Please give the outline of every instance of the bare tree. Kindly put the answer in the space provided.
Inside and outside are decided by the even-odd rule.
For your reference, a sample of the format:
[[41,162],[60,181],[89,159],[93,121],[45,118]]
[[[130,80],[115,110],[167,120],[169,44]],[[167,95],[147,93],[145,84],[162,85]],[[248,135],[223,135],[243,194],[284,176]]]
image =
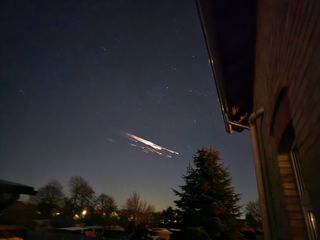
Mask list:
[[94,200],[94,191],[92,188],[85,179],[80,176],[74,176],[70,178],[69,187],[70,185],[70,201],[72,209],[73,214],[78,213],[84,209],[87,209],[92,208]]
[[141,199],[140,194],[136,193],[138,192],[133,192],[129,198],[127,200],[124,207],[128,215],[129,220],[132,221],[137,224],[141,223],[145,223],[149,222],[153,212],[154,212],[154,206],[153,206],[149,204],[145,201]]
[[97,198],[95,202],[95,208],[100,214],[105,215],[109,215],[114,211],[118,208],[117,207],[115,201],[112,197],[105,194],[100,194]]
[[39,189],[35,199],[37,202],[42,216],[45,217],[50,217],[56,212],[54,211],[59,212],[63,206],[64,200],[63,186],[57,181],[56,180],[52,180],[45,185]]
[[246,204],[245,209],[245,216],[247,224],[255,230],[258,231],[262,231],[262,219],[260,211],[260,209],[258,201],[250,201]]

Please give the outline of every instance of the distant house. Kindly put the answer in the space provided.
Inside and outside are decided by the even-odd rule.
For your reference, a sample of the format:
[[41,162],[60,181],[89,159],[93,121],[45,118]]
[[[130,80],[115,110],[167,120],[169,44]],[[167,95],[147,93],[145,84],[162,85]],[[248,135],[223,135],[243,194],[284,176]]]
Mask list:
[[320,171],[320,27],[320,0],[249,0],[245,1],[233,0],[197,0],[198,8],[209,56],[209,60],[215,80],[221,108],[227,132],[249,130],[251,135],[260,204],[262,209],[265,239],[319,239],[320,203],[320,191],[318,175]]
[[18,183],[16,183],[4,180],[0,180],[0,210],[4,209],[7,206],[12,203],[19,198],[20,194],[34,195],[36,192],[33,187],[28,186]]

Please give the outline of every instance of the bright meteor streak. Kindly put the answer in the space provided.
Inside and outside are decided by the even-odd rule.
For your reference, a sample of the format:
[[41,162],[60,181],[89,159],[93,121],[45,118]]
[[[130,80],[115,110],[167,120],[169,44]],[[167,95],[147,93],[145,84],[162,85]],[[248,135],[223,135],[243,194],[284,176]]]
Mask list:
[[130,140],[137,142],[139,142],[148,146],[156,150],[157,151],[166,151],[173,154],[179,155],[179,153],[170,149],[163,147],[152,142],[148,140],[144,139],[140,137],[129,133],[125,133]]

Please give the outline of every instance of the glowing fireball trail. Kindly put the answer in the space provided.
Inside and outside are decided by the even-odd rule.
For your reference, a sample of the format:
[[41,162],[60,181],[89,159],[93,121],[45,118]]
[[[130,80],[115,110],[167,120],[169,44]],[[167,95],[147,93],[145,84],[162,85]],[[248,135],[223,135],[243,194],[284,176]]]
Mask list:
[[128,137],[128,139],[137,143],[139,143],[138,142],[143,144],[146,146],[139,146],[135,144],[130,144],[131,146],[140,148],[141,149],[146,153],[153,152],[151,153],[155,153],[159,155],[163,155],[168,158],[172,158],[173,157],[169,154],[168,153],[179,155],[179,153],[175,151],[159,145],[152,142],[136,135],[125,132],[124,134]]

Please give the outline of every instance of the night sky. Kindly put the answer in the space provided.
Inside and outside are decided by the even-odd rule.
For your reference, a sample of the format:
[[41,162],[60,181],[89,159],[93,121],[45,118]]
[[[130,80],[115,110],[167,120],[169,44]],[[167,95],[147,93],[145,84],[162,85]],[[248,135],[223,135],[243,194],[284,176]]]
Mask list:
[[155,205],[157,210],[173,206],[175,197],[171,189],[183,184],[182,178],[198,147],[211,147],[218,150],[231,173],[236,192],[242,194],[242,204],[257,198],[255,179],[248,132],[227,134],[224,127],[202,33],[194,0],[151,0],[41,1],[1,1],[0,5],[0,178],[33,186],[37,188],[54,179],[59,180],[68,191],[67,184],[70,176],[79,175],[85,178],[98,194],[103,192],[114,197],[120,207],[133,191],[139,192],[142,198]]

